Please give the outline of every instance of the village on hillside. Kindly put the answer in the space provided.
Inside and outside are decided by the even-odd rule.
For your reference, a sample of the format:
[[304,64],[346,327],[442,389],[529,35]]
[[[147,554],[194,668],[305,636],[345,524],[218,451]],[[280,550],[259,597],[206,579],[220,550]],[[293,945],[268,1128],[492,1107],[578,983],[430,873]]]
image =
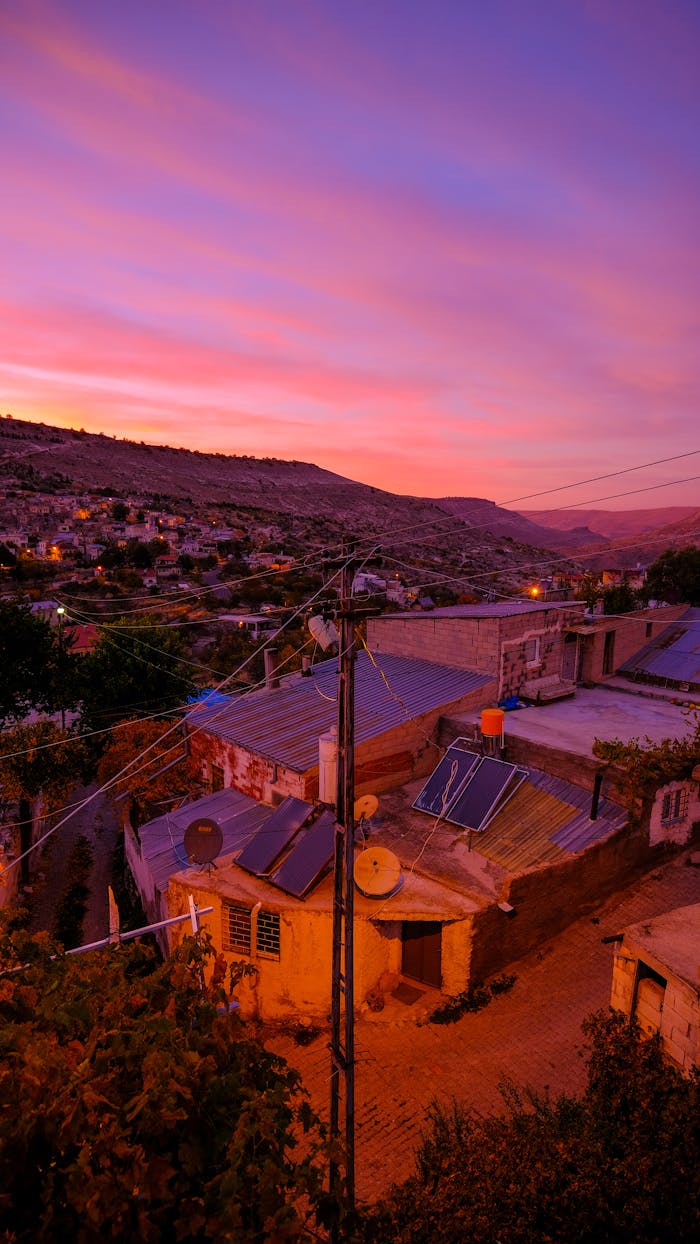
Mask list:
[[[303,541],[289,516],[269,508],[179,505],[146,491],[75,490],[62,478],[22,470],[19,459],[0,492],[0,647],[7,671],[0,738],[0,904],[11,922],[51,937],[72,954],[121,942],[146,929],[166,964],[193,930],[209,939],[218,970],[234,972],[236,1011],[301,1073],[319,1116],[327,1111],[327,1042],[334,1050],[334,988],[348,994],[336,965],[338,840],[350,823],[353,963],[350,1007],[361,1058],[410,1064],[416,1077],[412,1106],[359,1066],[358,1190],[373,1200],[410,1173],[410,1158],[435,1087],[427,1068],[436,1057],[452,1068],[443,1089],[489,1110],[503,1074],[566,1089],[579,1082],[580,1025],[591,1010],[609,1005],[658,1037],[666,1058],[687,1076],[700,1065],[696,955],[700,923],[700,678],[697,549],[653,549],[646,565],[592,572],[576,551],[488,560],[495,535],[482,531],[483,563],[465,569],[457,530],[451,562],[433,553],[407,561],[383,552],[377,540]],[[349,669],[353,683],[351,805],[338,812],[349,749],[338,704]],[[588,951],[572,975],[571,944],[585,934]],[[342,618],[354,617],[351,660],[341,641]],[[495,1046],[489,1060],[470,1047],[468,1033]],[[516,1046],[493,1035],[510,1022],[520,1034]],[[396,1147],[378,1143],[396,1126]],[[338,566],[348,575],[343,599]]]

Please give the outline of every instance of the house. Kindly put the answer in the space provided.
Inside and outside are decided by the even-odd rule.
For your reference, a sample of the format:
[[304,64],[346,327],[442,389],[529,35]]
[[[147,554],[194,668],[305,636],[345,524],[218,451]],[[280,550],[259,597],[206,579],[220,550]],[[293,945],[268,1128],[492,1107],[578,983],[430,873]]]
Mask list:
[[278,630],[279,623],[265,613],[256,614],[242,613],[226,613],[218,616],[216,625],[226,629],[238,630],[246,633],[253,639],[259,639],[262,635]]
[[[314,665],[308,673],[296,673],[252,694],[228,699],[224,705],[194,707],[186,720],[191,754],[200,760],[205,781],[233,787],[257,799],[269,801],[275,796],[291,795],[312,801],[319,797],[319,740],[327,735],[337,721],[337,658]],[[429,771],[435,752],[434,732],[443,713],[464,710],[493,702],[496,682],[490,675],[426,660],[360,651],[355,661],[355,778],[357,794],[384,790]]]
[[417,613],[385,614],[368,620],[368,645],[376,652],[433,658],[456,665],[491,672],[498,680],[497,700],[516,695],[539,703],[573,694],[577,683],[595,683],[615,675],[619,667],[686,609],[682,607],[644,610],[623,617],[589,616],[583,602],[523,600],[436,608],[427,617]]
[[583,619],[585,607],[581,602],[540,602],[524,600],[472,605],[458,605],[432,609],[429,614],[418,612],[382,615],[368,620],[368,645],[376,653],[443,661],[457,667],[488,672],[497,682],[496,698],[500,700],[521,693],[526,683],[535,696],[539,687],[570,692],[575,678],[575,654],[564,642],[566,628]]
[[[629,679],[680,690],[700,693],[700,607],[682,607],[678,610],[663,608],[652,612],[664,616],[658,619],[666,624],[649,631],[649,641],[620,665],[620,673]],[[669,615],[675,615],[669,626]]]
[[[356,834],[356,859],[389,850],[401,869],[397,884],[374,895],[355,887],[355,983],[358,1006],[377,1003],[405,977],[416,987],[454,995],[523,954],[592,904],[602,858],[619,836],[627,818],[623,808],[602,799],[595,822],[589,818],[590,797],[568,783],[484,757],[458,746],[449,749],[426,784],[420,779],[381,798],[379,812]],[[200,908],[214,908],[203,920],[218,952],[230,961],[246,961],[256,970],[241,983],[238,994],[243,1013],[266,1019],[305,1015],[324,1018],[330,1002],[334,828],[332,814],[321,805],[289,796],[274,808],[230,789],[210,795],[127,834],[127,857],[150,919],[161,920],[187,911],[191,893]],[[185,826],[204,817],[214,818],[221,827],[222,849],[212,868],[189,868],[184,845]],[[446,815],[435,815],[435,782],[448,786],[453,765],[484,778],[471,796],[462,781],[451,788],[460,799]],[[475,833],[464,826],[478,804],[483,830]],[[169,931],[163,942],[172,945],[181,934]],[[503,789],[494,796],[494,766]],[[484,797],[494,805],[484,817]],[[425,791],[434,802],[427,811]]]
[[700,903],[674,909],[623,929],[615,948],[610,1006],[637,1021],[647,1035],[659,1034],[663,1050],[669,1059],[687,1073],[700,1065],[700,1004],[699,997],[700,975]]

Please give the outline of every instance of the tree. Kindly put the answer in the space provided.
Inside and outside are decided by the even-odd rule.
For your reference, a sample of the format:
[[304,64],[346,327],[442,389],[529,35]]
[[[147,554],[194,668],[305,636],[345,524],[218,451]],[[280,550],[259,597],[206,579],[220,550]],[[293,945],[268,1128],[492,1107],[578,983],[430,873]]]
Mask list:
[[606,740],[594,739],[592,750],[594,755],[612,764],[618,765],[625,771],[627,780],[627,807],[633,820],[637,820],[640,805],[652,802],[659,787],[674,781],[690,778],[700,756],[700,721],[695,713],[695,730],[678,739],[666,739],[656,743],[648,738],[641,742],[637,738],[626,741],[618,739]]
[[690,546],[679,550],[668,549],[649,567],[644,586],[644,593],[647,599],[665,600],[671,603],[681,602],[693,606],[700,606],[700,547]]
[[105,625],[97,645],[83,660],[83,708],[81,720],[88,728],[99,728],[148,711],[168,711],[184,704],[192,693],[193,687],[183,641],[176,630],[144,621],[133,621],[123,618],[114,623]]
[[[40,800],[44,813],[50,813],[66,803],[79,779],[83,776],[87,752],[78,740],[70,738],[51,721],[40,721],[33,724],[20,726],[0,734],[0,785],[3,801],[17,802],[21,852],[27,851],[31,844],[33,819]],[[22,860],[22,879],[26,882],[29,876],[28,860]]]
[[[0,1235],[19,1244],[73,1240],[88,1244],[106,1239],[141,1241],[150,1244],[213,1239],[257,1243],[308,1239],[305,1222],[323,1202],[320,1133],[300,1087],[298,1074],[255,1041],[229,1005],[236,974],[229,979],[205,938],[188,938],[164,965],[145,946],[119,946],[75,958],[53,957],[51,943],[18,932],[0,937],[0,1099]],[[305,1136],[302,1154],[294,1153],[298,1135]],[[210,985],[204,984],[205,972],[214,967]]]
[[111,510],[111,515],[113,520],[117,522],[124,522],[128,518],[129,508],[127,504],[120,500],[116,500],[112,503]]
[[[181,733],[172,732],[173,721],[147,721],[130,723],[112,732],[111,739],[98,767],[98,779],[101,785],[107,783],[125,770],[124,775],[114,785],[111,792],[113,798],[128,798],[130,819],[136,827],[154,816],[157,805],[169,802],[178,797],[192,794],[200,778],[200,768],[190,756],[184,754],[184,741]],[[135,763],[147,748],[147,754],[143,761]]]
[[436,1106],[431,1113],[430,1129],[419,1150],[416,1171],[371,1217],[365,1238],[378,1244],[492,1244],[526,1244],[546,1240],[553,1244],[655,1244],[666,1239],[682,1244],[697,1240],[700,1230],[700,1080],[696,1074],[689,1081],[664,1061],[658,1039],[642,1040],[638,1028],[621,1015],[600,1013],[583,1026],[592,1042],[586,1090],[580,1099],[565,1094],[555,1101],[532,1093],[520,1093],[511,1086],[503,1091],[508,1109],[505,1116],[482,1118],[455,1104],[450,1111]]
[[616,615],[634,612],[638,605],[638,596],[628,583],[623,582],[618,585],[614,585],[604,588],[602,595],[604,615]]
[[21,719],[33,708],[43,709],[50,707],[53,695],[52,686],[57,660],[57,638],[48,622],[32,614],[29,604],[0,600],[0,667],[2,674],[0,681],[0,727],[8,718]]

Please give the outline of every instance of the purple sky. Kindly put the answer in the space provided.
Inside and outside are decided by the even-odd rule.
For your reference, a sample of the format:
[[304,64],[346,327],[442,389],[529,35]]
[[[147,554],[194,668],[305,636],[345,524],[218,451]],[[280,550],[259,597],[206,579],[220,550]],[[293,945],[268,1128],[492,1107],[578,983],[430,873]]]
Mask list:
[[[500,501],[698,447],[700,251],[700,5],[667,0],[459,1],[242,0],[0,1],[0,409],[22,417],[195,448],[304,459],[383,488],[426,495],[480,495]],[[700,474],[700,456],[560,495],[551,504],[577,502]],[[629,497],[622,506],[700,504],[697,481]]]

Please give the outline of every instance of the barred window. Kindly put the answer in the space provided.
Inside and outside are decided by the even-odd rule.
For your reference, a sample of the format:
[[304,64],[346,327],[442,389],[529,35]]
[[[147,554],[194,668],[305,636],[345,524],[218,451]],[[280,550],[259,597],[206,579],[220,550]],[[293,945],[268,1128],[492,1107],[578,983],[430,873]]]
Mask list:
[[249,955],[251,951],[251,909],[236,906],[229,904],[224,904],[222,914],[222,938],[224,950],[241,952]]
[[665,792],[663,796],[661,818],[663,823],[670,823],[685,819],[688,807],[688,793],[686,789],[682,788]]
[[280,918],[278,914],[263,911],[259,911],[257,917],[256,949],[259,954],[268,957],[279,959],[280,955]]

